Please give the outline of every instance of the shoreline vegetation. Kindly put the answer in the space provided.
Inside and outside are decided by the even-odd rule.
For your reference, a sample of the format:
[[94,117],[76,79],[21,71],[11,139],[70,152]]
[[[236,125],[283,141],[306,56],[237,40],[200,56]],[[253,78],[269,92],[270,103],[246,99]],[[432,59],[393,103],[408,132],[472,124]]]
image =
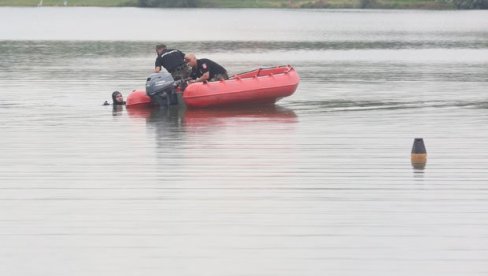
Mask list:
[[353,8],[358,9],[438,9],[442,10],[451,9],[488,9],[488,0],[0,0],[0,7],[25,7],[48,6],[97,7],[133,7],[156,8],[260,8],[315,9],[349,9]]

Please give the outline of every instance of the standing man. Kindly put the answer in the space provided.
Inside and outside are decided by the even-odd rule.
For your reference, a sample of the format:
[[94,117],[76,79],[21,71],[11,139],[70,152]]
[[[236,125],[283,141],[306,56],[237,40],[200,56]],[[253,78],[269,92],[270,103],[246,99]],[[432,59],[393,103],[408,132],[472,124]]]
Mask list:
[[227,71],[224,67],[213,61],[209,59],[197,59],[195,55],[191,53],[185,55],[185,60],[192,68],[191,74],[192,82],[215,81],[228,79]]
[[155,63],[155,67],[154,72],[158,74],[161,70],[161,67],[164,67],[172,76],[174,80],[185,79],[190,76],[190,70],[185,62],[184,58],[185,54],[177,49],[167,49],[166,45],[162,44],[158,44],[156,47],[157,57]]

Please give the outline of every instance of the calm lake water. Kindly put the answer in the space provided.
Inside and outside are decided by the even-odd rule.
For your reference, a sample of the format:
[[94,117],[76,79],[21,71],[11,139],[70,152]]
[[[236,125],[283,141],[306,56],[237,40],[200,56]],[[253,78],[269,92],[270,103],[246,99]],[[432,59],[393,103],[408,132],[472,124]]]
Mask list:
[[[488,11],[228,10],[177,10],[121,8],[0,8],[0,275],[240,275],[290,275],[297,276],[342,275],[488,275]],[[133,89],[142,87],[154,64],[154,45],[158,42],[220,62],[232,73],[281,64],[292,64],[302,78],[297,92],[271,108],[199,110],[172,109],[131,112],[101,105],[117,89],[126,96]],[[410,151],[415,137],[424,138],[429,160],[424,170],[411,168]]]

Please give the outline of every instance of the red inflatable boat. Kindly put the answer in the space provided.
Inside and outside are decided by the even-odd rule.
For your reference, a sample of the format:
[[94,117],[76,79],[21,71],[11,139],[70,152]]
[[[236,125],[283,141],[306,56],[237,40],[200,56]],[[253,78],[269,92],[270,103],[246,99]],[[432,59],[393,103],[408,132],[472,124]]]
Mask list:
[[[205,82],[193,83],[187,86],[183,93],[178,92],[181,100],[190,108],[197,107],[228,106],[233,105],[256,104],[272,104],[280,99],[291,95],[295,92],[300,80],[298,74],[291,65],[266,68],[260,68],[249,72],[238,74],[227,80],[212,82]],[[127,107],[138,106],[145,106],[150,105],[151,100],[146,94],[144,89],[135,90],[127,96],[126,103]]]

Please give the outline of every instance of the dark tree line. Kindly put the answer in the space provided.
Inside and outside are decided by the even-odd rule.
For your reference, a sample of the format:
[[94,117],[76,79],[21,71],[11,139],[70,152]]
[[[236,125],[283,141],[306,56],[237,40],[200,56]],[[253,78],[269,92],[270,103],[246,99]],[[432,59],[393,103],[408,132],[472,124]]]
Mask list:
[[141,7],[198,7],[199,1],[200,0],[138,0],[138,6]]
[[488,0],[448,0],[451,2],[455,5],[456,8],[461,9],[488,9]]
[[[137,6],[142,7],[167,7],[180,8],[189,7],[200,7],[200,0],[137,0]],[[458,9],[488,9],[488,0],[440,0],[441,2],[448,3]],[[326,8],[329,6],[326,0],[317,0],[313,1],[307,2],[309,4],[302,4],[302,8]],[[359,0],[360,6],[362,8],[371,8],[377,6],[376,0]]]

